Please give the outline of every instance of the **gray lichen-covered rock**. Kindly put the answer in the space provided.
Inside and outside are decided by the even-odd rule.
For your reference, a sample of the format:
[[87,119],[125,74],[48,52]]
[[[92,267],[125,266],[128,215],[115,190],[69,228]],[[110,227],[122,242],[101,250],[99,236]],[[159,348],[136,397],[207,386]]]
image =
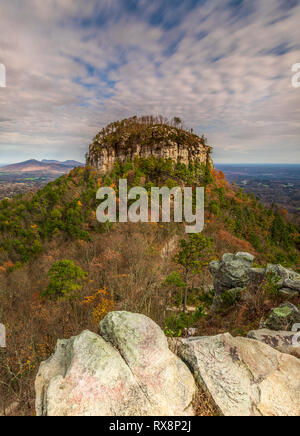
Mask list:
[[214,280],[214,288],[216,293],[220,293],[225,290],[241,287],[243,287],[249,283],[249,270],[252,266],[255,257],[248,253],[240,252],[234,255],[234,254],[227,253],[223,255],[222,261],[218,262],[215,261],[210,263],[210,271],[213,276]]
[[294,271],[290,269],[284,268],[282,265],[278,264],[268,264],[266,268],[266,273],[271,273],[278,276],[279,277],[284,280],[287,279],[296,280],[300,280],[300,275]]
[[300,323],[300,312],[297,307],[290,303],[286,302],[281,305],[277,308],[273,309],[267,319],[262,323],[262,327],[275,331],[291,331],[294,324]]
[[265,272],[265,268],[250,268],[249,271],[249,282],[254,284],[258,284],[262,282],[265,278],[266,276]]
[[289,289],[295,292],[300,293],[300,275],[294,271],[290,269],[285,268],[281,265],[277,264],[279,265],[268,264],[265,270],[265,275],[272,274],[278,278],[277,286],[287,290]]
[[242,288],[259,286],[265,279],[271,275],[276,279],[273,283],[277,285],[278,289],[282,288],[282,295],[290,295],[294,297],[296,293],[300,293],[300,275],[292,270],[285,268],[281,265],[268,264],[265,268],[253,268],[254,255],[240,252],[234,255],[229,253],[224,254],[221,261],[215,261],[211,262],[209,268],[213,278],[215,297],[212,307],[212,310],[219,308],[222,304],[222,295],[229,290],[237,288]]
[[[292,270],[283,267],[282,265],[278,264],[268,264],[265,270],[265,275],[271,274],[277,277],[278,277],[278,285],[279,287],[286,286],[288,289],[291,286],[285,285],[285,281],[288,280],[295,281],[300,280],[300,275]],[[300,289],[300,281],[299,283],[299,291]]]
[[55,354],[47,361],[41,364],[36,380],[36,411],[38,416],[94,416],[121,414],[127,414],[127,410],[139,412],[147,412],[147,400],[143,394],[125,362],[120,357],[118,352],[102,338],[94,333],[86,331],[78,336],[64,341],[58,341]]
[[142,315],[123,312],[114,312],[106,317],[101,324],[102,337],[92,332],[86,331],[68,340],[58,341],[55,353],[51,358],[41,364],[36,380],[36,412],[38,416],[135,416],[164,415],[169,416],[193,415],[191,403],[196,392],[196,386],[192,375],[184,363],[169,350],[166,338],[158,326],[150,319]]
[[294,298],[299,296],[299,294],[298,292],[288,288],[283,288],[279,290],[279,294],[284,297],[287,298]]
[[299,280],[285,279],[283,282],[283,286],[290,289],[298,292],[299,294],[300,292],[300,282]]
[[278,331],[276,332],[271,330],[263,329],[261,330],[251,331],[248,333],[248,337],[264,343],[274,348],[282,353],[290,354],[300,359],[300,333],[287,331]]
[[[221,261],[217,261],[211,262],[209,268],[214,280],[215,300],[214,299],[213,309],[219,306],[222,300],[220,297],[224,291],[237,288],[242,288],[250,284],[251,277],[251,273],[254,256],[248,253],[240,252],[234,255],[229,253],[224,254]],[[257,275],[258,271],[256,271]]]
[[212,337],[207,337],[184,339],[177,340],[177,353],[188,365],[203,388],[207,389],[222,413],[226,416],[300,416],[300,361],[295,357],[280,353],[267,345],[257,341],[241,337],[233,338],[229,333]]

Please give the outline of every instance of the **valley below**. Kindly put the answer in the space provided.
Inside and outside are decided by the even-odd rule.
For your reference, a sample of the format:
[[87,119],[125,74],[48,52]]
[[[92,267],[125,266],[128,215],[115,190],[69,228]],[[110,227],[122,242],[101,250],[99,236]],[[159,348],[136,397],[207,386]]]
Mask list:
[[83,165],[79,162],[73,161],[60,162],[55,160],[50,161],[44,160],[40,162],[34,159],[31,160],[11,165],[0,165],[0,200],[7,198],[12,198],[18,195],[37,191],[45,186],[50,182],[55,180],[62,175],[68,173],[72,168]]
[[50,182],[56,179],[58,175],[48,174],[37,174],[36,172],[22,173],[0,173],[0,200],[6,198],[12,198],[20,194],[25,194],[29,192],[35,192],[45,186]]
[[[215,164],[216,169],[222,171],[225,175],[228,182],[236,185],[249,194],[253,194],[257,198],[264,204],[268,206],[275,204],[289,213],[300,218],[300,165],[277,165],[255,164],[250,165],[234,164]],[[53,171],[51,168],[43,169],[37,168],[33,171],[18,171],[4,172],[0,166],[0,200],[7,198],[12,198],[20,194],[25,194],[29,192],[35,192],[42,188],[62,175],[64,172]],[[72,166],[69,166],[66,172],[70,170]]]
[[299,218],[300,214],[300,165],[294,164],[287,165],[254,164],[250,165],[234,164],[217,164],[216,168],[225,174],[228,181],[236,184],[250,194],[253,194],[266,205],[276,204],[280,207],[286,210],[291,214],[296,214]]

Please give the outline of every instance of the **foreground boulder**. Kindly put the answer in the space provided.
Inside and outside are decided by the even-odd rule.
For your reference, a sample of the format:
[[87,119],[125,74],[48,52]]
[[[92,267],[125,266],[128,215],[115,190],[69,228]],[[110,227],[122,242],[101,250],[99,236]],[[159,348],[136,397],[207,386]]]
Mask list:
[[193,372],[199,384],[210,393],[216,404],[224,416],[300,416],[300,360],[292,356],[280,353],[267,345],[257,341],[241,337],[233,338],[229,333],[212,337],[206,337],[175,340],[178,355],[186,362]]
[[256,330],[248,332],[248,337],[264,343],[274,348],[282,353],[290,354],[300,359],[300,334],[296,332],[284,331],[275,331],[264,329],[260,330]]
[[55,353],[51,358],[41,364],[36,380],[36,412],[38,416],[147,416],[151,415],[168,416],[188,416],[193,414],[192,401],[196,391],[196,386],[192,375],[184,363],[169,350],[167,340],[160,328],[150,319],[142,315],[123,312],[112,312],[100,323],[100,332],[102,336],[86,331],[71,339],[58,341]]
[[290,303],[286,302],[281,305],[277,308],[273,309],[268,317],[261,325],[262,328],[266,328],[270,330],[279,331],[291,331],[294,325],[300,323],[300,312],[297,307]]

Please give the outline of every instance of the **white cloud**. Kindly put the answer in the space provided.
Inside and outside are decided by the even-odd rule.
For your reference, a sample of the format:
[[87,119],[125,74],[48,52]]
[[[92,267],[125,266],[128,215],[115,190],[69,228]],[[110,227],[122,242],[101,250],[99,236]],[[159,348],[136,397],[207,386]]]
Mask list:
[[300,61],[300,4],[293,9],[283,8],[280,0],[259,1],[246,0],[238,15],[225,7],[223,1],[213,0],[188,12],[184,3],[178,8],[166,7],[162,17],[166,23],[174,21],[176,25],[169,28],[161,24],[150,24],[150,18],[159,3],[144,0],[139,12],[125,10],[121,1],[39,0],[0,0],[0,61],[7,66],[7,88],[0,88],[0,160],[4,161],[35,157],[71,158],[82,159],[90,141],[100,128],[108,122],[134,114],[159,113],[169,116],[179,115],[191,126],[206,134],[215,148],[215,159],[230,162],[247,161],[284,162],[300,162],[300,91],[291,87],[291,65]]

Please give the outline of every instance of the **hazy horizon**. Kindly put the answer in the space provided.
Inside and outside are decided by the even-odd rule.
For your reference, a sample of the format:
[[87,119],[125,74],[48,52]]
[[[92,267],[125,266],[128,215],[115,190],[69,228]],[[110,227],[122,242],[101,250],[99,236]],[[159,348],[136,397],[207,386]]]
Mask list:
[[[300,162],[298,163],[276,163],[268,162],[264,163],[260,162],[249,163],[243,162],[226,162],[214,161],[214,165],[217,166],[221,165],[224,166],[228,165],[229,166],[268,166],[266,165],[275,166],[300,166]],[[81,160],[79,160],[71,158],[62,159],[56,158],[51,158],[51,157],[39,159],[32,157],[34,158],[18,161],[20,160],[10,161],[0,161],[0,166],[2,166],[20,163],[25,162],[31,160],[41,161],[44,160],[56,160],[61,163],[65,161],[76,161],[79,163],[85,164],[85,159]]]

